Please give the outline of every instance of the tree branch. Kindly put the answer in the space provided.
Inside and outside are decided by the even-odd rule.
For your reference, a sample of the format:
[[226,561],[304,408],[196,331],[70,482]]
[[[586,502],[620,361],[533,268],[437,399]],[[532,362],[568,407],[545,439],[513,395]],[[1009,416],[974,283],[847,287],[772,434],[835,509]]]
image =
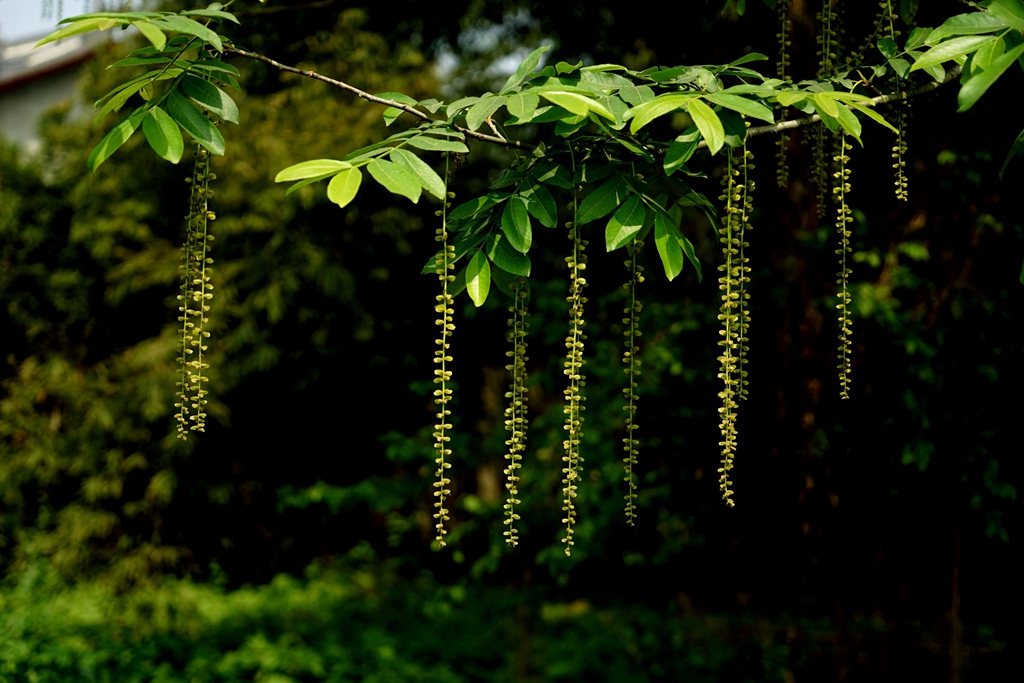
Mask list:
[[[875,105],[901,102],[917,96],[931,92],[957,79],[960,75],[962,69],[960,65],[954,65],[946,74],[942,81],[933,81],[912,91],[887,94],[881,95],[870,99]],[[821,117],[817,114],[804,118],[784,121],[771,125],[752,127],[747,130],[747,138],[751,137],[800,128],[821,121]],[[707,147],[707,142],[702,140],[698,145],[698,149]]]
[[[323,82],[352,93],[358,97],[370,102],[395,108],[408,113],[424,121],[436,122],[432,117],[410,105],[379,97],[365,92],[340,80],[333,79],[312,71],[303,70],[283,64],[260,54],[244,50],[231,45],[224,45],[224,52],[236,54],[267,63],[280,70]],[[533,146],[516,141],[510,141],[498,136],[490,135],[471,130],[461,126],[453,125],[455,129],[469,137],[494,144],[518,148],[529,148]]]
[[[395,108],[408,113],[424,121],[435,123],[436,119],[410,105],[372,95],[344,82],[324,76],[315,72],[288,66],[260,54],[244,50],[231,45],[224,45],[224,52],[236,54],[267,63],[281,70],[317,80],[347,91],[366,101]],[[912,91],[879,95],[869,100],[875,105],[901,102],[917,96],[931,92],[958,78],[961,72],[961,65],[955,65],[945,73],[943,81],[933,81]],[[821,121],[821,117],[816,114],[805,118],[782,121],[772,125],[752,127],[747,130],[747,138],[801,128]],[[532,148],[532,145],[474,131],[458,125],[452,125],[455,129],[469,137],[494,144],[524,149]],[[697,149],[707,148],[708,144],[705,139],[698,144]]]

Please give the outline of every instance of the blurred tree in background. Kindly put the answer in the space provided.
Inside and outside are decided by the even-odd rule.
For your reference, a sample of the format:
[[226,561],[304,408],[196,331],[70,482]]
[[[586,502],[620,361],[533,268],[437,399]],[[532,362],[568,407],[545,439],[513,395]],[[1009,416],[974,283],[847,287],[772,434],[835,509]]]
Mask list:
[[[59,109],[44,122],[45,149],[33,160],[0,145],[0,340],[0,549],[0,681],[785,681],[994,680],[1020,649],[1019,454],[1014,427],[1023,382],[1021,166],[997,173],[1020,122],[1004,121],[1020,80],[1002,79],[970,113],[955,114],[955,89],[915,100],[909,127],[910,201],[892,200],[888,135],[879,128],[854,153],[855,328],[853,400],[840,403],[834,366],[832,226],[817,219],[804,162],[812,145],[793,146],[794,175],[787,191],[775,188],[770,141],[762,139],[750,254],[753,272],[750,398],[741,416],[737,509],[724,509],[717,492],[717,288],[689,273],[673,284],[651,277],[645,285],[639,514],[635,530],[621,521],[621,262],[594,250],[591,259],[587,471],[574,555],[566,559],[558,542],[562,366],[565,309],[563,263],[535,257],[530,373],[533,427],[522,473],[521,544],[510,553],[501,539],[505,306],[493,296],[481,310],[459,299],[453,524],[445,551],[431,550],[433,287],[418,272],[433,248],[432,205],[399,203],[374,187],[341,212],[312,186],[286,197],[272,175],[289,164],[366,145],[382,137],[380,109],[256,63],[235,62],[244,75],[243,124],[227,132],[233,153],[217,162],[211,418],[201,438],[177,441],[172,422],[177,254],[187,199],[186,170],[162,163],[136,138],[92,176],[84,160],[103,133]],[[342,1],[236,2],[238,44],[374,91],[453,98],[498,86],[528,50],[550,40],[555,59],[623,62],[630,66],[725,62],[752,50],[774,52],[773,14],[761,4],[697,2],[670,11],[611,3],[400,3],[360,9]],[[494,178],[509,152],[475,144],[454,191],[474,197]],[[794,2],[794,72],[812,74],[815,6]],[[130,47],[111,43],[83,73],[83,99],[91,103],[117,82],[105,67]],[[933,27],[962,7],[952,0],[922,6],[916,22]],[[716,247],[710,224],[693,214],[699,254],[712,263]],[[850,37],[869,33],[871,21],[850,8],[844,27]],[[723,169],[709,167],[706,191],[712,195]]]

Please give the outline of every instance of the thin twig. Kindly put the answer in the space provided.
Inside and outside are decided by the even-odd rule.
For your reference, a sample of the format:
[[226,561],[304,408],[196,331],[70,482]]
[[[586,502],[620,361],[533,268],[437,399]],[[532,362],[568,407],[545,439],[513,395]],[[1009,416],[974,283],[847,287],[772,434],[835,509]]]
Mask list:
[[[437,121],[427,114],[410,105],[379,97],[365,92],[340,80],[333,79],[312,71],[299,69],[283,64],[265,56],[229,45],[224,45],[224,52],[236,54],[267,63],[281,70],[323,82],[352,93],[358,97],[367,101],[395,108],[411,114],[419,119],[429,122]],[[533,147],[514,140],[506,140],[502,138],[475,131],[453,124],[454,128],[468,136],[482,141],[509,147],[524,148]]]

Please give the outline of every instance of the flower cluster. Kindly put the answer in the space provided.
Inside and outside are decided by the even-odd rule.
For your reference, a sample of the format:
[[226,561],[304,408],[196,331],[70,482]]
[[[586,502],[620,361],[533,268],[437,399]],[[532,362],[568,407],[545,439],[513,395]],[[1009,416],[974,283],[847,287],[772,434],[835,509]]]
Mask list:
[[510,438],[505,442],[510,451],[504,458],[510,462],[504,472],[507,477],[506,486],[508,496],[504,506],[506,517],[504,523],[509,527],[504,533],[506,542],[513,547],[518,544],[518,531],[514,525],[519,518],[514,509],[521,501],[517,499],[519,478],[517,471],[521,466],[522,453],[525,449],[526,433],[528,428],[526,384],[527,376],[526,368],[527,330],[529,325],[526,321],[528,294],[526,290],[526,278],[517,275],[511,286],[513,304],[508,310],[511,316],[508,320],[509,330],[508,339],[513,348],[505,353],[512,361],[506,367],[512,378],[509,390],[504,396],[510,401],[505,411],[505,429],[510,432]]
[[208,223],[217,217],[209,208],[209,199],[215,194],[209,187],[210,181],[216,178],[210,167],[209,153],[197,145],[193,175],[185,180],[191,185],[189,210],[186,220],[186,235],[181,251],[181,292],[177,297],[180,314],[177,319],[181,324],[178,347],[181,370],[175,404],[179,438],[186,441],[189,431],[204,432],[208,391],[203,387],[210,379],[204,372],[209,366],[204,357],[210,332],[206,330],[213,287],[211,280],[213,259],[206,255],[214,236],[208,233]]
[[[779,31],[777,35],[779,42],[779,59],[776,70],[778,78],[786,81],[791,62],[788,50],[792,43],[790,35],[792,30],[792,22],[788,17],[791,0],[779,0],[776,5],[779,22]],[[778,149],[776,154],[777,162],[777,182],[779,187],[785,188],[788,184],[789,174],[787,154],[790,138],[786,131],[781,131],[777,143]],[[781,112],[781,105],[775,104],[776,113]]]
[[[720,427],[722,439],[719,443],[722,451],[722,464],[718,470],[720,489],[728,507],[734,505],[731,476],[737,440],[736,419],[737,403],[741,387],[739,358],[741,343],[741,289],[745,275],[741,254],[746,204],[744,197],[746,186],[741,180],[741,170],[736,168],[735,152],[727,156],[726,172],[722,181],[724,193],[718,197],[725,205],[721,240],[724,263],[717,268],[720,272],[719,287],[722,302],[718,319],[722,324],[720,345],[723,351],[718,358],[720,365],[719,379],[723,381],[723,389],[718,395],[722,402],[719,412],[721,417]],[[745,161],[745,153],[740,162]]]
[[[830,77],[834,72],[839,46],[839,22],[832,0],[823,0],[822,10],[815,15],[819,25],[819,32],[816,38],[819,48],[816,53],[818,60],[817,76],[822,79]],[[812,176],[816,190],[816,210],[819,218],[825,218],[827,211],[828,166],[826,148],[826,132],[823,125],[816,125],[815,130],[814,146],[812,152]]]
[[446,365],[453,360],[449,353],[449,339],[455,328],[453,321],[453,298],[448,289],[449,285],[455,278],[449,271],[454,270],[455,252],[454,245],[449,244],[446,220],[449,200],[454,197],[454,193],[447,193],[444,208],[440,211],[442,222],[436,233],[435,240],[441,243],[441,248],[435,259],[435,270],[441,285],[441,294],[436,296],[435,311],[438,315],[436,323],[440,328],[434,362],[440,366],[435,369],[433,382],[440,385],[433,393],[437,409],[434,436],[435,463],[437,467],[435,474],[434,506],[438,511],[434,513],[436,538],[440,548],[445,545],[444,537],[447,533],[445,522],[449,520],[449,511],[445,506],[447,497],[451,494],[447,471],[452,465],[447,459],[451,454],[449,433],[453,426],[448,422],[451,414],[448,405],[452,397],[452,390],[448,385],[451,380],[451,372]]
[[748,335],[750,323],[749,298],[750,268],[748,264],[749,259],[745,253],[745,248],[750,245],[746,240],[746,231],[752,228],[749,221],[753,206],[752,194],[754,189],[754,183],[749,174],[755,169],[752,163],[753,153],[748,150],[744,142],[742,161],[742,198],[740,208],[738,229],[739,251],[739,263],[737,311],[737,397],[741,400],[745,400],[748,393],[748,373],[745,368],[748,361]]
[[638,427],[635,421],[637,377],[640,373],[638,338],[642,335],[639,327],[642,305],[637,299],[635,287],[644,280],[642,275],[643,267],[637,263],[639,252],[643,245],[642,241],[634,239],[629,248],[629,258],[624,263],[631,277],[624,285],[629,295],[629,304],[623,311],[626,316],[622,321],[626,328],[624,334],[626,338],[623,356],[624,371],[627,377],[627,386],[623,390],[626,401],[623,409],[626,413],[626,435],[623,440],[626,456],[623,460],[625,475],[624,480],[627,484],[625,514],[628,525],[634,526],[636,517],[635,492],[637,488],[634,476],[634,467],[637,463],[639,441],[634,437],[634,432]]
[[838,304],[840,332],[839,357],[838,367],[841,391],[841,398],[849,399],[850,370],[851,322],[849,308],[852,300],[849,291],[849,276],[851,272],[847,265],[847,254],[852,251],[849,239],[851,235],[848,224],[852,222],[851,210],[846,202],[850,187],[849,181],[850,173],[848,166],[850,158],[846,153],[853,148],[845,139],[845,133],[841,133],[841,153],[836,156],[837,170],[834,175],[836,181],[833,191],[838,206],[837,211],[836,227],[840,237],[840,244],[836,252],[839,257],[839,270],[837,274],[837,283],[839,287]]
[[570,285],[567,300],[570,306],[570,331],[566,338],[567,353],[563,371],[569,381],[564,393],[566,404],[564,408],[566,437],[563,441],[563,508],[564,516],[561,522],[567,526],[565,536],[561,539],[565,546],[565,554],[570,556],[573,543],[574,526],[577,514],[575,504],[583,459],[579,452],[582,433],[584,399],[580,390],[585,384],[585,376],[582,372],[585,335],[582,330],[585,324],[583,311],[587,298],[581,295],[587,283],[583,273],[586,268],[585,246],[589,243],[581,238],[575,215],[576,204],[574,199],[574,220],[567,224],[570,239],[573,244],[571,256],[565,259],[570,272]]

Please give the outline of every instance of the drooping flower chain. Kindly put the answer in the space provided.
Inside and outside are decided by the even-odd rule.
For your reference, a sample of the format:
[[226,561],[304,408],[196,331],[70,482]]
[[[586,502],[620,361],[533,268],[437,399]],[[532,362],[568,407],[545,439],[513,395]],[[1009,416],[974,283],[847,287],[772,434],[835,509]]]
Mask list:
[[181,250],[182,256],[180,293],[178,297],[181,329],[178,342],[180,374],[174,407],[178,409],[176,416],[178,437],[186,441],[189,431],[204,432],[208,391],[203,386],[209,379],[204,372],[209,366],[203,355],[208,348],[206,341],[211,335],[205,328],[213,287],[211,280],[213,259],[206,254],[214,235],[208,234],[208,222],[215,219],[215,214],[209,210],[209,200],[214,194],[209,188],[210,180],[216,178],[210,167],[209,153],[197,145],[193,175],[185,180],[191,185],[185,240]]
[[847,225],[853,221],[852,212],[846,202],[850,187],[849,181],[850,173],[848,166],[850,159],[846,152],[852,149],[852,145],[846,143],[844,131],[841,135],[842,151],[836,158],[838,169],[835,174],[836,183],[833,189],[838,207],[837,212],[836,227],[840,237],[839,248],[835,251],[839,258],[839,270],[837,274],[838,295],[839,301],[837,305],[840,330],[839,339],[839,353],[838,368],[842,399],[848,399],[851,367],[850,360],[851,332],[850,305],[852,300],[849,290],[849,276],[852,272],[847,263],[847,254],[851,252],[850,241],[851,232]]
[[[817,76],[820,80],[832,75],[836,58],[837,32],[837,18],[832,4],[833,0],[822,0],[822,11],[816,14],[820,29],[816,40],[820,48],[815,54],[819,57]],[[815,136],[812,157],[812,175],[816,189],[817,212],[818,218],[825,218],[827,210],[828,165],[826,150],[826,131],[823,123],[815,127]]]
[[585,335],[583,329],[585,323],[583,313],[584,305],[587,301],[582,292],[587,283],[583,273],[586,267],[586,257],[583,253],[588,241],[582,239],[576,221],[577,195],[573,192],[573,220],[565,225],[569,228],[569,239],[573,242],[572,256],[566,258],[570,274],[569,295],[566,300],[570,303],[570,331],[566,339],[567,352],[564,373],[569,381],[564,393],[566,403],[564,408],[566,437],[563,441],[564,452],[562,473],[563,513],[562,523],[566,525],[565,536],[561,539],[565,546],[565,554],[570,556],[573,543],[574,526],[577,516],[575,502],[582,469],[581,465],[584,461],[579,452],[583,424],[584,398],[580,391],[585,383],[585,376],[582,372]]
[[440,366],[434,370],[434,383],[440,385],[433,393],[437,409],[434,436],[435,463],[437,467],[435,472],[434,495],[436,541],[440,547],[445,547],[446,523],[449,519],[449,510],[445,507],[447,497],[451,494],[447,472],[451,465],[448,459],[451,454],[449,446],[451,425],[448,421],[451,414],[448,405],[452,397],[452,389],[447,386],[451,379],[451,372],[446,365],[453,360],[449,353],[450,337],[455,327],[453,323],[453,297],[449,294],[448,287],[455,277],[449,271],[454,269],[455,252],[453,244],[449,244],[446,220],[449,201],[455,194],[447,192],[448,173],[446,160],[445,184],[446,198],[440,211],[441,227],[436,230],[435,240],[441,243],[441,249],[435,260],[435,271],[441,285],[441,294],[436,296],[435,312],[439,315],[435,323],[440,327],[440,333],[435,342],[438,347],[435,351],[434,363]]
[[629,294],[629,306],[624,308],[625,348],[622,359],[627,380],[627,386],[623,390],[626,402],[623,408],[626,412],[626,435],[623,440],[626,457],[622,459],[625,473],[624,480],[627,486],[625,513],[627,523],[631,526],[635,526],[636,512],[635,500],[637,487],[635,480],[634,467],[637,463],[639,441],[635,437],[634,432],[639,426],[635,423],[637,377],[640,373],[638,338],[642,335],[639,327],[642,304],[637,299],[635,287],[644,280],[642,275],[643,267],[637,263],[639,252],[643,246],[643,241],[634,239],[630,247],[630,258],[625,261],[625,266],[631,275],[625,286]]
[[527,378],[526,361],[528,317],[526,281],[522,276],[517,276],[510,287],[514,302],[508,309],[511,316],[508,320],[509,329],[508,340],[512,345],[512,350],[505,352],[512,362],[506,366],[512,378],[509,390],[504,396],[510,401],[505,411],[505,429],[510,432],[510,438],[505,442],[509,449],[505,457],[509,466],[505,469],[507,497],[504,507],[506,518],[503,523],[509,527],[503,533],[508,544],[514,548],[518,543],[518,531],[514,525],[520,517],[515,511],[515,506],[521,502],[517,497],[520,478],[517,473],[521,466],[522,453],[525,449],[526,435],[528,429],[526,383]]
[[[908,182],[906,172],[906,163],[905,156],[907,152],[907,148],[905,136],[906,132],[907,114],[910,104],[907,99],[895,106],[897,135],[896,142],[892,149],[893,167],[895,174],[895,195],[898,200],[906,201],[908,197]],[[885,4],[888,10],[889,34],[894,43],[900,31],[895,28],[891,6],[891,0],[887,0]],[[893,78],[895,89],[902,93],[904,80],[894,73]]]
[[874,50],[879,36],[886,32],[887,24],[890,31],[892,27],[892,10],[890,0],[883,0],[878,3],[879,10],[873,21],[871,32],[863,43],[855,50],[845,57],[846,69],[852,69],[862,65],[868,50]]
[[742,276],[740,254],[743,207],[744,186],[739,183],[740,171],[734,168],[734,156],[731,152],[727,157],[726,173],[723,179],[724,194],[718,198],[726,203],[721,240],[724,263],[717,268],[722,273],[719,279],[722,303],[718,319],[723,327],[718,331],[722,338],[718,343],[722,348],[722,353],[718,358],[720,365],[719,377],[723,382],[723,389],[718,395],[722,402],[719,412],[721,417],[720,421],[722,462],[719,470],[719,483],[723,498],[728,506],[734,506],[731,476],[737,440],[736,415],[739,384],[738,374],[740,285]]
[[[896,121],[897,135],[896,144],[892,147],[893,168],[895,172],[895,195],[898,200],[907,201],[908,197],[908,181],[906,171],[906,163],[905,156],[907,152],[906,136],[907,110],[910,105],[905,101],[896,105]],[[898,82],[902,86],[902,79]]]
[[[779,22],[779,32],[777,36],[779,40],[779,60],[777,64],[777,77],[783,80],[787,80],[788,67],[790,66],[790,58],[788,50],[792,43],[790,35],[792,28],[792,21],[787,17],[791,0],[779,0],[776,5]],[[788,186],[789,174],[787,151],[790,139],[786,131],[780,131],[777,143],[777,182],[779,187],[784,188]],[[776,119],[780,120],[781,105],[776,104]]]
[[746,240],[746,231],[752,227],[749,222],[752,209],[752,194],[754,187],[754,182],[749,176],[750,171],[754,170],[754,165],[750,162],[753,158],[753,153],[748,150],[744,140],[742,164],[743,196],[741,201],[738,239],[739,243],[739,284],[737,314],[737,399],[746,400],[748,393],[748,373],[745,367],[748,362],[748,336],[750,323],[749,298],[750,268],[748,264],[749,259],[745,254],[745,248],[750,245]]

